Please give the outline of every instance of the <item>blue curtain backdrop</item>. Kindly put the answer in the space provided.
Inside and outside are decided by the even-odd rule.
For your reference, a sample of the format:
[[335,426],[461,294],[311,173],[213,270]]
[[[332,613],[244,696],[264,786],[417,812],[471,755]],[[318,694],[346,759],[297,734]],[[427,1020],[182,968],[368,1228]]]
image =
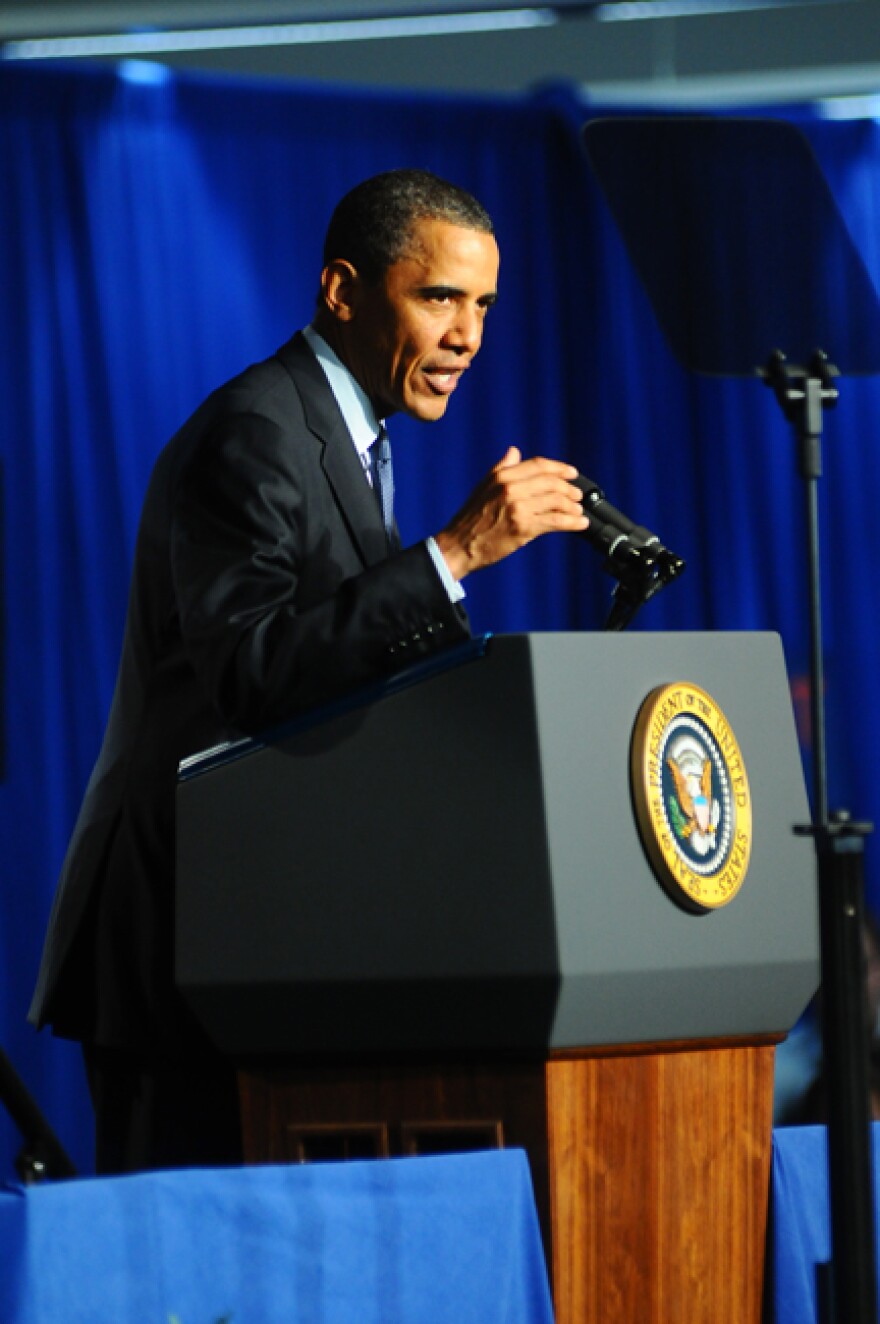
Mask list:
[[[99,68],[0,67],[0,456],[2,464],[3,728],[0,1039],[79,1165],[90,1166],[90,1115],[76,1049],[30,1030],[24,1021],[55,879],[109,706],[123,619],[129,564],[142,492],[158,448],[206,393],[245,364],[268,353],[311,317],[323,229],[335,200],[362,176],[399,164],[424,165],[473,189],[495,215],[502,254],[501,299],[490,317],[484,351],[441,423],[429,427],[393,420],[400,524],[407,542],[438,529],[508,444],[569,459],[602,483],[613,501],[659,532],[689,561],[686,578],[648,606],[637,624],[642,629],[777,629],[783,635],[797,708],[804,711],[808,648],[801,497],[790,434],[772,397],[755,381],[697,379],[681,369],[668,351],[582,154],[578,131],[589,110],[562,88],[514,100],[456,99],[222,81],[131,65]],[[845,380],[839,407],[828,419],[822,497],[832,796],[862,816],[880,820],[874,764],[880,732],[875,693],[880,658],[875,505],[880,494],[880,392],[873,379]],[[612,585],[583,543],[549,538],[467,584],[474,624],[500,631],[600,628]],[[880,274],[880,135],[874,122],[826,122],[792,111],[802,121],[875,282]],[[0,1117],[0,1178],[9,1173],[18,1138]],[[879,846],[868,853],[871,898],[880,902]]]

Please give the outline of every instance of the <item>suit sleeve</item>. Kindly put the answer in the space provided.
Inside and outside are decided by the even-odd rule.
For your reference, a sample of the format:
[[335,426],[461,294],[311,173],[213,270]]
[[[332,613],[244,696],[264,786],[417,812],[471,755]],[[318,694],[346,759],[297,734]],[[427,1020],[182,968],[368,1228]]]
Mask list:
[[201,685],[224,721],[247,732],[281,721],[308,706],[387,675],[469,636],[466,613],[451,602],[423,543],[365,569],[317,461],[308,462],[279,425],[259,415],[241,415],[221,422],[173,480],[171,496],[171,568],[182,643]]

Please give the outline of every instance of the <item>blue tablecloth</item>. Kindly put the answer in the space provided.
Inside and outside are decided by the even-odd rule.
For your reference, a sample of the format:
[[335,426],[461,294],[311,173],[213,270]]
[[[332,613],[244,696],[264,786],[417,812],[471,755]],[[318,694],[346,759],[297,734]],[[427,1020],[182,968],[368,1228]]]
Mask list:
[[527,1161],[519,1150],[461,1156],[355,1163],[192,1171],[75,1181],[0,1193],[0,1322],[7,1324],[285,1324],[553,1324],[550,1297]]
[[[771,1216],[772,1230],[774,1324],[814,1324],[819,1319],[817,1300],[817,1268],[828,1263],[830,1256],[830,1223],[827,1162],[827,1133],[825,1127],[782,1127],[774,1131],[773,1140]],[[872,1131],[875,1214],[875,1236],[880,1230],[880,1205],[878,1201],[878,1167],[880,1163],[880,1124],[873,1123]]]

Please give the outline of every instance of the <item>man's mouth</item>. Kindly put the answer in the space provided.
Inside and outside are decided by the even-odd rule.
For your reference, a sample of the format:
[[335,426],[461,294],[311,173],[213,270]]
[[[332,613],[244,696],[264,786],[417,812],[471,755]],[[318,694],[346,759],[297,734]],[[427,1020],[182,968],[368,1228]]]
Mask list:
[[436,393],[442,395],[451,394],[455,389],[464,369],[460,368],[451,369],[425,368],[423,373],[431,389]]

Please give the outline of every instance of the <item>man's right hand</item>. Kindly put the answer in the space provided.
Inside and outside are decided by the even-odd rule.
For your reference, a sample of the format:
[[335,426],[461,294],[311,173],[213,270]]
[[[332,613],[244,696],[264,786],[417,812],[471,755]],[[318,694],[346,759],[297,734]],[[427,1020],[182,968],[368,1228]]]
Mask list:
[[511,447],[478,486],[458,513],[442,531],[435,536],[435,540],[454,578],[460,580],[473,571],[495,564],[545,532],[582,532],[590,522],[583,512],[581,491],[570,482],[579,474],[574,466],[558,461],[538,457],[524,460],[516,447]]

